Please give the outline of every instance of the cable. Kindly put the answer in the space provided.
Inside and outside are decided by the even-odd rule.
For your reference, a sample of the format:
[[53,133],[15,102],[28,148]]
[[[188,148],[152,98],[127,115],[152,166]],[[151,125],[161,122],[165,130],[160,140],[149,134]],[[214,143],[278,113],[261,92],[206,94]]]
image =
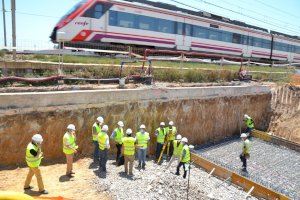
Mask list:
[[289,15],[294,17],[298,19],[300,18],[300,16],[297,16],[282,10],[271,5],[269,5],[259,0],[255,0],[256,2],[260,2],[259,3],[264,5],[268,7],[278,11],[287,14],[285,15]]
[[293,26],[289,28],[296,27],[298,27],[300,32],[300,26],[294,24],[288,23],[284,21],[277,19],[273,17],[271,17],[267,15],[265,15],[253,10],[247,9],[238,5],[231,3],[227,2],[229,1],[221,0],[222,2],[226,2],[227,4],[232,5],[243,10],[249,11],[251,12],[262,16],[265,17],[275,20],[284,24],[284,25],[288,25],[287,24],[291,26]]
[[[41,17],[52,18],[59,18],[61,17],[52,16],[44,15],[40,14],[30,13],[19,11],[14,12],[18,14],[28,15]],[[6,12],[10,12],[12,11],[6,10],[4,11]],[[0,11],[2,12],[3,10],[2,8]]]
[[[212,3],[208,2],[204,0],[195,0],[193,1],[202,2],[206,4],[211,5],[213,5],[211,6],[217,7],[221,9],[229,11],[233,13],[241,15],[252,19],[269,25],[282,29],[288,30],[297,34],[300,35],[298,31],[296,30],[289,29],[285,27],[279,26],[275,24],[269,23],[259,19],[255,18],[251,16],[247,15],[244,14],[231,9],[226,8]],[[169,0],[171,1],[182,5],[187,6],[191,8],[196,9],[200,11],[201,11],[201,10],[192,6],[185,4],[182,3],[175,0]]]

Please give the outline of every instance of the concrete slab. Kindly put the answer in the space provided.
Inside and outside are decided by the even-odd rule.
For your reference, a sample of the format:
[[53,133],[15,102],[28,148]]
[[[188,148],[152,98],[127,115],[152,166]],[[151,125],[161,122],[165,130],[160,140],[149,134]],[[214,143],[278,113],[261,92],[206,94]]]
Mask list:
[[271,188],[292,198],[293,199],[300,199],[300,154],[295,151],[269,143],[260,140],[255,138],[252,141],[250,155],[250,160],[248,160],[248,173],[246,174],[241,172],[241,166],[242,164],[239,158],[239,154],[241,153],[242,145],[240,138],[237,138],[208,147],[198,149],[196,152],[204,157],[247,177],[267,187]]

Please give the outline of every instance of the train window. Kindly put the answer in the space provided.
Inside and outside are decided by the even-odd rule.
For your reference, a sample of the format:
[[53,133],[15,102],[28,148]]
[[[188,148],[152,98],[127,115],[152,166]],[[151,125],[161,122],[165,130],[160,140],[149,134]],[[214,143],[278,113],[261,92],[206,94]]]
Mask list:
[[187,36],[191,36],[192,34],[192,26],[189,24],[185,24],[185,33],[183,33]]
[[204,38],[208,38],[208,30],[206,28],[197,26],[194,26],[193,33],[193,37]]
[[158,30],[159,32],[168,33],[172,33],[173,35],[174,31],[174,22],[172,21],[161,19],[159,19],[158,22]]
[[248,45],[248,36],[244,35],[242,35],[241,40],[241,44],[246,45]]
[[157,26],[158,22],[156,18],[149,17],[145,16],[139,16],[138,19],[138,26],[137,24],[138,29],[148,30],[153,31],[157,31]]
[[263,39],[262,40],[263,44],[262,45],[263,48],[270,49],[271,47],[271,41]]
[[241,44],[241,34],[233,33],[232,42],[232,43]]
[[177,24],[177,32],[175,33],[182,35],[183,33],[183,23],[179,22],[175,23]]
[[209,30],[209,34],[208,38],[212,40],[219,40],[219,35],[218,31],[213,30]]
[[296,46],[295,49],[295,53],[296,53],[300,54],[300,46]]
[[118,21],[117,20],[118,12],[111,10],[109,12],[109,25],[113,26],[117,26],[118,22],[117,24]]
[[222,41],[227,42],[232,42],[232,33],[224,31],[222,33]]
[[99,4],[101,3],[97,3],[94,5],[86,11],[85,12],[83,15],[83,17],[86,17],[99,19],[103,14],[103,5]]
[[253,46],[256,47],[262,47],[263,45],[262,44],[262,40],[259,38],[253,38]]
[[128,28],[133,28],[135,27],[134,23],[135,25],[135,16],[132,14],[120,12],[118,14],[118,26]]

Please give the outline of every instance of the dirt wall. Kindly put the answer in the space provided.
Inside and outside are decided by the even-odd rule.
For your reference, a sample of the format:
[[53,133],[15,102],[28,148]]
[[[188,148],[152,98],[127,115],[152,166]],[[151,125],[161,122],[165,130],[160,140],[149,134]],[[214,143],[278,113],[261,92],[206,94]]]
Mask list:
[[[201,144],[211,141],[217,141],[231,135],[239,133],[239,120],[241,120],[244,113],[246,113],[253,117],[258,129],[266,129],[269,122],[268,115],[270,108],[271,93],[264,90],[260,92],[253,90],[253,94],[248,93],[241,96],[242,92],[231,92],[232,96],[206,97],[178,99],[177,95],[170,95],[169,99],[160,100],[156,99],[143,99],[142,96],[133,98],[140,100],[114,102],[114,100],[108,104],[87,105],[73,105],[61,107],[57,106],[50,106],[46,108],[36,109],[23,108],[19,110],[15,108],[2,111],[0,117],[0,166],[20,164],[24,163],[25,149],[33,134],[37,133],[41,133],[44,138],[43,149],[45,161],[55,160],[64,157],[62,150],[62,138],[65,131],[65,127],[70,123],[74,123],[78,129],[77,133],[80,155],[91,155],[93,147],[91,140],[91,128],[97,116],[102,115],[105,119],[105,124],[109,125],[110,133],[113,129],[118,120],[123,120],[125,124],[125,128],[130,127],[136,132],[139,125],[144,122],[151,137],[150,153],[155,150],[155,142],[154,131],[158,126],[160,121],[166,121],[173,120],[178,129],[179,133],[187,137],[192,144]],[[225,94],[230,92],[223,88],[221,91]],[[246,91],[240,88],[239,91]],[[111,144],[114,147],[113,141]]]

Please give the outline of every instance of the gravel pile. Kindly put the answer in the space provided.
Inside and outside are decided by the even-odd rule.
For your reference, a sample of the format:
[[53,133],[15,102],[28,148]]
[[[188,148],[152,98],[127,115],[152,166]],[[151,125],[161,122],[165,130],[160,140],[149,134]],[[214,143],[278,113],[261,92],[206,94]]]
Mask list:
[[[187,179],[183,179],[182,176],[176,176],[175,173],[176,168],[175,163],[170,169],[171,171],[165,169],[166,165],[165,161],[162,165],[157,165],[150,159],[146,164],[146,170],[139,171],[138,169],[134,168],[134,176],[132,177],[127,176],[123,173],[124,169],[124,166],[117,167],[112,160],[108,160],[107,171],[106,176],[96,169],[94,171],[97,176],[93,183],[99,192],[107,192],[114,199],[158,199],[162,200],[175,199],[187,199],[187,186],[188,184]],[[214,177],[208,178],[208,174],[195,166],[192,166],[191,170],[189,194],[189,199],[197,199],[202,200],[213,199],[232,200],[245,199],[245,192],[235,186],[229,185]],[[183,169],[180,174],[183,175]]]
[[197,153],[204,157],[240,174],[248,177],[256,182],[260,183],[265,186],[271,188],[292,198],[293,199],[300,199],[300,155],[298,152],[282,147],[253,138],[250,151],[250,160],[248,160],[248,173],[241,172],[241,166],[242,164],[239,158],[239,154],[241,153],[242,144],[240,139],[236,139],[206,148],[197,150]]

